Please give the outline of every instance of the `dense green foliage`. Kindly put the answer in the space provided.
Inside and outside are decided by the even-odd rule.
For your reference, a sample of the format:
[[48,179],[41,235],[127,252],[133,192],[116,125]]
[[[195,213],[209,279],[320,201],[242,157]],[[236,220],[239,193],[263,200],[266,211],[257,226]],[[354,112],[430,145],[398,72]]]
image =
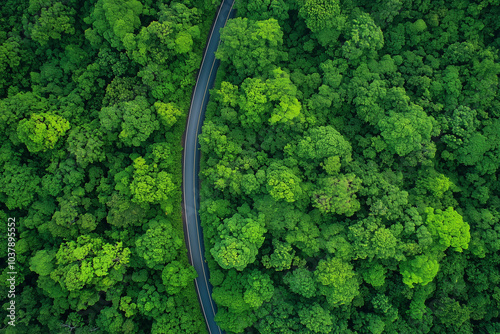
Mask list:
[[364,1],[360,0],[237,0],[237,18],[230,20],[222,31],[222,42],[216,55],[222,60],[200,141],[203,154],[201,214],[214,289],[213,297],[220,308],[215,320],[228,333],[461,333],[500,333],[500,319],[500,105],[499,92],[500,4],[498,0],[419,1],[415,0]]
[[[4,0],[0,9],[0,219],[5,227],[9,216],[17,221],[16,266],[16,326],[7,326],[6,309],[8,305],[9,269],[3,265],[0,272],[2,333],[207,333],[193,283],[196,273],[188,261],[183,236],[181,208],[181,143],[192,90],[201,61],[203,49],[217,6],[217,2],[208,0],[163,1],[141,0]],[[6,229],[2,229],[0,254],[5,264],[7,255]]]

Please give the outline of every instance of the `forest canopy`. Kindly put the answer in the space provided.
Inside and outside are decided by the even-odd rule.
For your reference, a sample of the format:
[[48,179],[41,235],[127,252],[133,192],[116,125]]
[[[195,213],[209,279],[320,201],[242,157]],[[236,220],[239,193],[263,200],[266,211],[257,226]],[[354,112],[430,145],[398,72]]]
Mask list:
[[[500,101],[499,96],[500,0],[374,0],[236,0],[236,14],[221,31],[221,42],[215,56],[221,61],[201,134],[200,211],[214,300],[218,307],[215,320],[226,333],[459,334],[500,333]],[[0,221],[16,223],[16,326],[8,326],[9,267],[3,266],[0,271],[2,330],[8,333],[207,333],[192,280],[198,275],[189,263],[183,237],[181,202],[182,140],[190,99],[205,45],[219,2],[212,0],[4,0],[0,12]],[[1,233],[1,245],[9,245],[8,233]],[[8,247],[2,247],[0,254],[7,264]]]
[[236,2],[237,16],[222,29],[220,46],[217,55],[221,63],[200,139],[203,156],[202,166],[201,215],[218,312],[215,320],[227,333],[500,333],[500,242],[500,203],[498,178],[500,174],[499,26],[500,4],[497,0],[471,1],[355,1],[318,0],[266,1],[243,0]]
[[[11,270],[4,264],[1,269],[2,333],[36,334],[62,333],[208,333],[192,280],[198,275],[188,261],[184,240],[181,209],[182,138],[191,95],[209,31],[219,3],[204,0],[170,1],[135,0],[5,0],[0,9],[0,219],[5,224],[15,219],[16,258],[15,327],[9,324],[8,312]],[[2,263],[7,263],[7,232],[0,234]]]

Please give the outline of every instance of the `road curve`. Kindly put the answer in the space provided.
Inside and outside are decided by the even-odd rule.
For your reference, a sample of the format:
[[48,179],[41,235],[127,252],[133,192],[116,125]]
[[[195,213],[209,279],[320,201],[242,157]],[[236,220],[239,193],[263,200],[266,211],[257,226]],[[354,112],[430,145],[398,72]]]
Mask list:
[[220,41],[220,29],[224,27],[232,12],[234,0],[223,0],[211,30],[193,93],[191,104],[187,120],[184,142],[183,159],[183,202],[185,238],[189,260],[198,273],[195,283],[203,314],[210,334],[222,334],[223,332],[216,323],[214,318],[217,308],[211,297],[212,287],[209,281],[209,270],[204,258],[204,245],[200,218],[198,213],[199,203],[198,177],[200,156],[198,138],[203,123],[206,107],[209,97],[209,90],[213,87],[219,62],[214,56]]

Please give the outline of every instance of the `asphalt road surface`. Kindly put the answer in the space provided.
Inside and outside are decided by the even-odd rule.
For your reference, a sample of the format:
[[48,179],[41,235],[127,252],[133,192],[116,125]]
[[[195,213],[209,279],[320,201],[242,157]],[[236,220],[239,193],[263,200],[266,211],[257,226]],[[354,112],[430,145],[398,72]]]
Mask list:
[[220,39],[220,28],[224,27],[233,12],[232,8],[234,0],[223,0],[211,30],[200,70],[198,76],[192,99],[186,127],[183,156],[183,189],[184,229],[187,248],[190,261],[198,273],[195,283],[198,295],[209,333],[214,334],[222,334],[223,332],[216,323],[214,319],[217,309],[215,304],[211,297],[212,287],[209,281],[209,272],[208,267],[204,260],[204,244],[198,211],[199,205],[199,191],[198,186],[199,162],[200,156],[198,138],[203,123],[206,107],[209,97],[209,90],[213,87],[219,62],[214,58]]

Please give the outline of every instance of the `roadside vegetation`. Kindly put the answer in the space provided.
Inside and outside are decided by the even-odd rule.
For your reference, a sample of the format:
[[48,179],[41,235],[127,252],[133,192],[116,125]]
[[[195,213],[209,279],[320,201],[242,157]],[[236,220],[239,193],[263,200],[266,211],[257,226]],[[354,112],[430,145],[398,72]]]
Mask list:
[[498,1],[431,1],[241,0],[236,3],[237,17],[226,23],[217,57],[222,60],[201,136],[202,164],[201,215],[214,288],[213,297],[219,307],[215,321],[229,333],[411,333],[500,333],[500,185],[498,181],[500,162],[499,38],[500,7]]
[[28,1],[4,0],[0,10],[0,220],[4,226],[0,235],[0,256],[7,259],[7,223],[9,216],[16,219],[16,326],[7,326],[6,309],[10,301],[7,297],[9,270],[5,264],[0,269],[2,332],[15,333],[207,333],[193,283],[196,272],[189,264],[184,242],[181,213],[182,151],[181,142],[192,91],[201,62],[202,52],[219,2],[208,0],[163,1],[143,0],[32,0]]

